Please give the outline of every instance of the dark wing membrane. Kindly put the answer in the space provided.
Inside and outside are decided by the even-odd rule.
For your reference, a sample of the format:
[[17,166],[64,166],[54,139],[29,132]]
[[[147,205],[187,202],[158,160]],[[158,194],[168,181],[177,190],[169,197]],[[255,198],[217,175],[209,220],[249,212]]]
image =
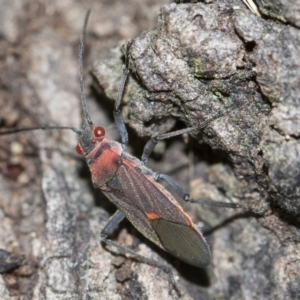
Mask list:
[[186,263],[193,265],[197,267],[204,267],[208,265],[211,259],[211,256],[209,248],[206,242],[199,232],[193,228],[185,225],[179,224],[174,223],[163,219],[156,219],[150,221],[153,228],[158,236],[164,249]]

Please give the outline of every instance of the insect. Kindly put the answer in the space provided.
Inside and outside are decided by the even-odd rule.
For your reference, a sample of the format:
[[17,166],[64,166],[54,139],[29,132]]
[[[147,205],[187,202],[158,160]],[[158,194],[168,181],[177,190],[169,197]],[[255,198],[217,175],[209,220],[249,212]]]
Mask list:
[[146,237],[161,248],[183,261],[197,267],[204,267],[208,265],[211,259],[211,255],[209,247],[198,227],[193,222],[175,199],[158,181],[163,180],[173,188],[185,201],[225,207],[242,207],[236,204],[218,202],[207,200],[195,200],[169,176],[154,172],[146,166],[150,154],[158,141],[194,131],[206,126],[208,122],[204,122],[201,126],[188,128],[152,137],[145,147],[140,161],[125,151],[128,140],[128,135],[120,110],[121,100],[129,71],[127,67],[123,71],[118,95],[115,104],[114,111],[115,123],[121,137],[121,143],[107,139],[105,135],[105,128],[94,125],[88,113],[84,91],[82,58],[84,50],[84,39],[89,13],[88,11],[85,19],[83,33],[81,38],[79,55],[80,59],[79,70],[81,98],[86,124],[81,130],[73,127],[53,126],[40,126],[32,128],[25,128],[14,131],[0,133],[1,134],[39,129],[46,130],[72,130],[80,137],[76,149],[77,153],[84,156],[91,172],[92,181],[95,187],[100,189],[118,209],[108,222],[101,233],[101,237],[103,241],[133,255],[141,261],[161,268],[168,272],[173,283],[176,287],[170,268],[166,265],[146,258],[108,239],[108,237],[125,217]]

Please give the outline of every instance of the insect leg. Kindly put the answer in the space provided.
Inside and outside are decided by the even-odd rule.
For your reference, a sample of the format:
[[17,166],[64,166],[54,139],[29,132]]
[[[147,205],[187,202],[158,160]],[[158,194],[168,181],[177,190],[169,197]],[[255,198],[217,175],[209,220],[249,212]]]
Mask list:
[[179,289],[175,281],[171,268],[165,264],[156,261],[145,257],[128,248],[117,243],[109,239],[107,239],[107,236],[111,234],[116,228],[120,222],[124,219],[124,215],[121,211],[117,210],[117,211],[110,219],[104,228],[101,233],[101,237],[102,241],[108,245],[116,248],[121,252],[126,254],[127,253],[141,262],[152,266],[157,267],[169,274],[170,281],[173,286],[175,289],[179,297],[181,296],[180,290]]
[[213,206],[217,207],[236,208],[240,208],[246,210],[251,210],[249,207],[234,203],[215,201],[207,199],[200,199],[196,200],[191,198],[189,193],[183,188],[173,179],[169,176],[164,174],[156,174],[155,179],[156,181],[163,180],[169,184],[185,202],[197,203],[199,204]]
[[172,132],[159,135],[151,137],[151,138],[147,143],[144,148],[141,160],[142,161],[144,165],[146,165],[149,157],[158,141],[166,139],[177,136],[182,134],[191,132],[197,129],[198,130],[203,129],[214,120],[221,117],[225,113],[219,112],[216,114],[211,118],[205,121],[199,125],[198,126],[190,127]]
[[119,210],[118,209],[115,213],[109,220],[102,231],[101,232],[101,236],[105,236],[106,237],[113,233],[119,224],[125,217],[123,213]]
[[187,133],[199,128],[198,126],[196,127],[191,127],[183,129],[168,133],[163,134],[156,136],[151,137],[151,138],[147,143],[144,148],[141,160],[144,165],[146,165],[149,157],[158,141],[166,139],[177,136],[182,134]]
[[127,129],[126,129],[124,121],[121,114],[120,105],[124,90],[127,78],[129,71],[130,70],[126,67],[123,71],[120,83],[117,99],[115,103],[114,110],[114,115],[115,123],[117,127],[121,137],[121,142],[125,147],[128,143],[128,136]]

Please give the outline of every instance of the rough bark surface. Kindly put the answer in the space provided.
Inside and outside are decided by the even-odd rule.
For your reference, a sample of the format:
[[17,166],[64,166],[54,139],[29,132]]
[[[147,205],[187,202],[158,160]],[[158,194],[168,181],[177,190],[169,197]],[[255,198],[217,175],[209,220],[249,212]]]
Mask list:
[[271,17],[281,21],[289,23],[299,28],[300,26],[300,5],[299,1],[295,0],[287,1],[289,0],[277,0],[273,1],[269,0],[260,1],[262,0],[257,0],[255,1],[258,6],[259,11],[265,16]]
[[[112,127],[112,110],[124,61],[119,47],[130,39],[134,39],[129,52],[129,66],[133,74],[127,84],[122,110],[125,120],[133,130],[130,134],[134,153],[139,153],[145,140],[141,138],[173,130],[179,126],[197,126],[221,114],[203,129],[192,134],[197,142],[185,144],[181,138],[160,146],[167,149],[166,154],[149,163],[159,172],[173,171],[175,178],[197,198],[205,197],[221,201],[228,199],[264,212],[263,217],[222,209],[185,206],[196,222],[204,220],[212,227],[207,237],[213,256],[211,265],[205,269],[194,268],[178,261],[154,247],[133,230],[130,224],[123,224],[114,239],[146,256],[172,264],[184,299],[295,299],[300,296],[299,267],[299,182],[300,86],[299,67],[300,49],[299,14],[285,1],[272,1],[284,19],[268,14],[267,20],[253,15],[241,1],[206,1],[202,3],[171,4],[159,7],[171,1],[101,1],[93,2],[64,0],[47,2],[41,1],[2,1],[0,5],[0,118],[2,128],[18,128],[39,125],[62,125],[79,127],[82,122],[78,80],[77,52],[84,15],[88,8],[93,8],[86,43],[85,67],[93,63],[93,73],[100,83],[102,98],[91,87],[91,77],[85,73],[89,109],[95,124],[106,126],[109,137],[117,139],[118,135]],[[171,290],[167,274],[160,270],[111,253],[101,245],[100,232],[114,210],[100,192],[93,189],[84,162],[73,152],[77,136],[72,132],[30,132],[0,137],[0,299],[177,299],[175,291]],[[187,156],[187,151],[195,157],[194,174],[190,180],[188,167],[192,155]]]
[[[220,117],[194,135],[199,142],[219,151],[212,152],[212,165],[207,168],[207,181],[226,191],[227,196],[264,212],[264,216],[257,219],[247,219],[229,233],[233,236],[217,238],[216,232],[213,247],[213,261],[216,280],[208,290],[212,298],[217,298],[217,290],[226,299],[249,299],[256,296],[271,299],[281,298],[284,294],[291,298],[299,292],[299,279],[291,279],[287,266],[293,264],[299,255],[299,149],[299,103],[300,71],[299,31],[295,26],[279,23],[273,19],[264,20],[238,4],[219,1],[212,3],[174,4],[163,6],[156,26],[134,39],[129,51],[129,66],[133,74],[125,98],[124,116],[130,126],[141,136],[149,136],[172,129],[176,120],[181,120],[186,127],[199,126],[220,113]],[[220,200],[221,196],[209,186],[197,181],[197,197],[207,197]],[[109,65],[98,61],[94,66],[94,72],[100,83],[105,82],[103,69]],[[283,272],[291,280],[289,284],[283,286],[278,274]],[[220,219],[213,215],[207,218],[210,223],[215,225]],[[109,87],[106,92],[110,98],[113,88]],[[228,169],[234,171],[228,175]],[[215,164],[221,161],[224,165]]]

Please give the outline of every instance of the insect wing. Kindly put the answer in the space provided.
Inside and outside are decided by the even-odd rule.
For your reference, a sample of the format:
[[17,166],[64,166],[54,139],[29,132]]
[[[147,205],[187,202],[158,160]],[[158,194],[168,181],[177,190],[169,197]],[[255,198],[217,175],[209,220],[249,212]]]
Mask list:
[[137,167],[128,159],[123,158],[116,174],[106,185],[109,189],[106,188],[103,192],[124,214],[129,221],[145,236],[163,249],[189,264],[199,267],[204,267],[210,262],[211,256],[209,248],[203,237],[198,229],[192,222],[171,194],[162,186],[154,180],[153,176],[147,175],[147,169],[142,166]]
[[154,219],[156,220],[151,220],[151,224],[158,236],[165,250],[170,253],[189,264],[193,265],[197,267],[205,267],[210,263],[211,257],[210,251],[207,244],[202,236],[195,228],[181,224],[174,223],[167,220],[161,219]]

